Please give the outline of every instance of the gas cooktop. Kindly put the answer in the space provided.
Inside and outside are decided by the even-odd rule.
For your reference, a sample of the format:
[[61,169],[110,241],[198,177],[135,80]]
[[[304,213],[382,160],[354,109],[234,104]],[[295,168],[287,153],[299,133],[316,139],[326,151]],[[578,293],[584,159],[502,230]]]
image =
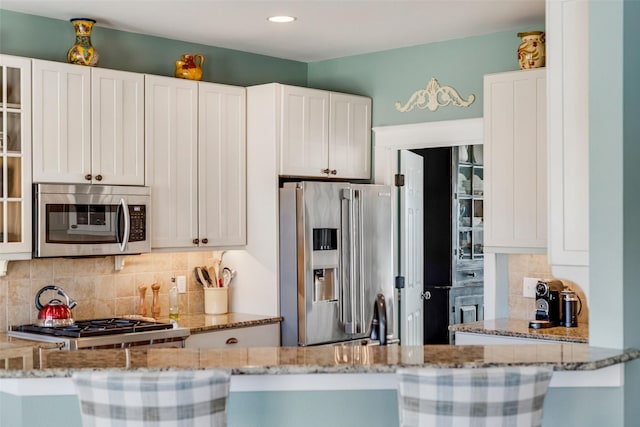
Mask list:
[[72,325],[67,326],[49,327],[39,326],[34,324],[14,326],[12,328],[13,331],[56,336],[77,338],[130,333],[164,330],[173,328],[172,323],[164,323],[137,319],[117,318],[100,319],[77,321]]

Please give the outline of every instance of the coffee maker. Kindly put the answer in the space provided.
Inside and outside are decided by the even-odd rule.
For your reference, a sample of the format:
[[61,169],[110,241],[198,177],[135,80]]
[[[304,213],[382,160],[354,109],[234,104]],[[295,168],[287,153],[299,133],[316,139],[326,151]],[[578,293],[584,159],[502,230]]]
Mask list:
[[563,283],[559,280],[542,280],[537,282],[535,290],[536,296],[536,306],[535,321],[531,321],[529,325],[532,328],[536,328],[553,327],[558,325],[560,321],[560,294],[564,288]]

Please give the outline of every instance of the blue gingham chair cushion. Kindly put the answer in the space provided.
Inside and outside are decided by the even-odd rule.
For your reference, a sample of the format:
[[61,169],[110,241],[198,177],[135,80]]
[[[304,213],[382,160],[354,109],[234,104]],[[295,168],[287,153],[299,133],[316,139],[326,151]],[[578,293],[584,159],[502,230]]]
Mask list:
[[502,368],[463,369],[407,368],[398,370],[399,390],[398,389],[400,427],[417,426],[442,427],[480,426],[541,427],[544,400],[552,374],[552,369],[541,367],[506,367]]
[[230,373],[213,369],[204,371],[174,371],[152,372],[104,371],[77,372],[73,374],[73,380],[80,401],[83,427],[173,427],[226,426],[226,405],[229,392]]

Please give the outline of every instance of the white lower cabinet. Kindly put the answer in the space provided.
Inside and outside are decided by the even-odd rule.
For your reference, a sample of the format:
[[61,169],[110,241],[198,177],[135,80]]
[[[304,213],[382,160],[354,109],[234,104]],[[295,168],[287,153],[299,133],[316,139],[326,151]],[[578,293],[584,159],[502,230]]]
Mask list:
[[457,331],[459,332],[455,332],[455,345],[519,345],[523,344],[534,345],[555,344],[559,344],[563,342],[558,341],[538,339],[533,339],[513,337],[492,335]]
[[224,329],[216,331],[192,334],[186,339],[186,348],[215,348],[276,347],[280,346],[280,325],[276,323],[271,324],[240,328]]

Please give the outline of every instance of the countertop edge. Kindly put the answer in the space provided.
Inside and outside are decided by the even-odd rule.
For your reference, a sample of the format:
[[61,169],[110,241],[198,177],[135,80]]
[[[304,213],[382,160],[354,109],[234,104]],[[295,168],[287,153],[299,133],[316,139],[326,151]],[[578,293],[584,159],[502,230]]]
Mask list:
[[[371,374],[394,373],[401,368],[421,367],[428,368],[482,368],[516,366],[549,366],[555,371],[591,371],[635,360],[640,358],[640,349],[630,348],[632,349],[620,350],[619,354],[604,357],[596,360],[572,362],[529,362],[525,361],[493,362],[482,361],[426,363],[383,363],[368,365],[345,364],[339,366],[318,364],[266,366],[223,366],[187,367],[165,366],[155,368],[145,367],[116,367],[60,368],[20,370],[0,370],[0,379],[57,378],[71,377],[75,371],[93,370],[132,371],[150,372],[155,371],[174,371],[220,369],[230,371],[232,375],[275,375],[320,374]],[[522,346],[500,346],[504,348]]]

